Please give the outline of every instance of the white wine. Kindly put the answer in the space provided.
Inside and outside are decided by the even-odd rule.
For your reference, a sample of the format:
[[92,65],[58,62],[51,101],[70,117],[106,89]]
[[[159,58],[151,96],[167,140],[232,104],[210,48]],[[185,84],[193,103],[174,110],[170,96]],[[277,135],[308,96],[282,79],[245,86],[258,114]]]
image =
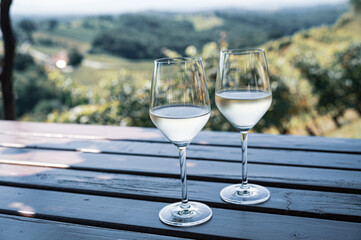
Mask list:
[[206,107],[195,106],[191,105],[175,105],[171,106],[163,106],[154,108],[150,110],[150,117],[152,121],[161,132],[173,143],[178,146],[184,146],[188,145],[204,126],[208,120],[210,115],[210,109]]
[[220,111],[234,127],[240,131],[247,131],[251,129],[262,117],[266,112],[270,106],[272,101],[272,96],[271,92],[258,91],[252,90],[251,91],[245,90],[228,90],[217,92],[215,97],[216,105]]

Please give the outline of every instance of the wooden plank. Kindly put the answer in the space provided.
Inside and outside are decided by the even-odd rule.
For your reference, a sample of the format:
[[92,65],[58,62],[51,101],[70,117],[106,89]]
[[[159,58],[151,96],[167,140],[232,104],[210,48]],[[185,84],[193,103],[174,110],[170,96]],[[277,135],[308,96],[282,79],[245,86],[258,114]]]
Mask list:
[[109,229],[75,224],[31,218],[11,215],[0,214],[0,239],[5,240],[19,240],[23,239],[30,240],[62,240],[66,239],[73,240],[96,240],[133,239],[168,240],[166,239],[175,240],[180,240],[185,238],[180,238],[143,233],[120,230]]
[[161,223],[158,218],[158,212],[166,203],[160,202],[146,201],[79,194],[0,186],[0,191],[2,195],[0,199],[0,213],[23,215],[50,220],[91,225],[99,227],[106,227],[110,226],[113,228],[165,235],[203,239],[217,238],[221,239],[263,239],[266,235],[276,239],[302,238],[315,239],[359,239],[361,232],[361,224],[357,223],[319,219],[260,213],[225,209],[213,208],[213,218],[205,224],[189,228],[183,228],[171,227]]
[[[18,149],[18,152],[9,148],[10,153],[6,154],[6,149],[1,152],[0,163],[42,166],[78,169],[107,172],[126,173],[145,175],[173,177],[178,178],[179,174],[178,159],[174,158],[122,155],[111,154],[57,151],[22,149]],[[332,191],[357,193],[361,193],[361,176],[359,171],[342,170],[284,166],[255,164],[249,164],[249,176],[250,182],[262,184],[269,186]],[[209,181],[236,183],[240,181],[241,168],[241,164],[235,162],[203,161],[188,159],[187,162],[189,179]]]
[[[56,149],[87,152],[97,152],[123,154],[152,156],[169,157],[178,158],[176,147],[169,143],[160,143],[138,142],[127,141],[89,140],[67,139],[55,138],[51,139],[42,137],[25,137],[0,135],[0,146],[39,148]],[[337,169],[361,170],[361,154],[330,153],[320,152],[280,150],[260,149],[250,148],[248,152],[249,163],[257,163],[275,165],[301,166]],[[187,154],[189,159],[228,161],[240,162],[241,149],[237,147],[204,146],[191,144],[187,149]]]
[[[89,139],[101,139],[124,140],[128,139],[135,140],[162,142],[169,141],[161,135],[159,131],[153,128],[124,127],[114,126],[101,126],[91,125],[69,124],[59,124],[24,122],[0,121],[0,134],[4,134],[28,136],[40,136],[54,138]],[[250,134],[249,143],[250,147],[264,148],[287,149],[311,150],[347,153],[361,153],[361,139],[356,139],[334,138],[282,135],[255,134]],[[193,143],[198,144],[218,145],[227,146],[240,146],[239,134],[235,132],[227,132],[203,131],[194,139]]]
[[[13,186],[18,186],[61,191],[93,194],[107,196],[123,197],[144,200],[174,202],[179,200],[181,191],[180,184],[180,180],[172,178],[165,178],[120,174],[101,173],[97,172],[60,169],[53,169],[36,167],[9,165],[3,165],[0,169],[0,183],[4,185]],[[189,196],[191,200],[205,202],[213,207],[239,209],[251,211],[263,212],[320,218],[349,221],[361,222],[361,195],[327,192],[312,191],[269,187],[271,194],[270,200],[262,204],[258,204],[253,206],[240,206],[227,204],[220,199],[219,194],[220,190],[229,184],[224,183],[197,181],[188,181]]]

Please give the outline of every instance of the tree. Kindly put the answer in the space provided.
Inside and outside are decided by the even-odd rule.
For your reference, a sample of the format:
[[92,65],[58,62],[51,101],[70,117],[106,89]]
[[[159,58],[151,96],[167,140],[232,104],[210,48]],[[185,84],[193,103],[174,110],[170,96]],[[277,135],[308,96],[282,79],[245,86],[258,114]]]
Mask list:
[[51,31],[53,31],[58,25],[58,21],[55,19],[50,19],[47,24],[48,29]]
[[343,101],[345,106],[350,108],[354,108],[361,116],[361,54],[361,44],[355,44],[357,45],[352,45],[347,49],[336,56],[337,61],[337,65],[334,67],[339,69],[342,74],[342,81],[340,81],[340,87],[344,92],[344,96],[342,96]]
[[69,58],[69,65],[74,66],[78,66],[82,61],[84,57],[83,56],[77,49],[73,49],[69,52],[68,56]]
[[[343,90],[340,85],[341,81],[338,77],[342,76],[338,73],[336,73],[334,68],[323,68],[317,60],[315,56],[303,56],[301,55],[294,59],[294,66],[299,69],[303,77],[306,78],[312,87],[312,91],[318,98],[316,108],[318,113],[322,115],[330,114],[332,117],[336,125],[339,127],[341,126],[338,119],[345,111],[343,97],[345,94]],[[337,76],[337,79],[334,78]]]
[[361,11],[361,1],[359,0],[350,0],[351,5],[355,13],[360,13]]
[[330,114],[338,127],[342,126],[341,125],[338,120],[340,116],[342,116],[347,108],[353,108],[361,114],[361,63],[360,59],[361,51],[361,44],[352,45],[343,52],[336,54],[335,60],[328,69],[321,66],[314,56],[301,56],[295,61],[295,65],[301,72],[304,77],[308,79],[313,88],[313,92],[318,96],[317,110],[321,115]]
[[15,100],[13,92],[13,70],[15,51],[16,45],[14,36],[12,30],[10,16],[9,12],[12,0],[1,0],[0,11],[1,12],[0,21],[1,29],[3,37],[4,45],[4,56],[2,60],[2,67],[0,75],[1,86],[2,90],[2,94],[4,117],[5,120],[15,120]]
[[32,41],[32,34],[37,28],[36,29],[36,25],[32,20],[24,19],[18,23],[18,27],[25,33],[28,39],[28,40]]
[[22,54],[18,53],[15,55],[14,64],[14,70],[17,71],[23,71],[29,67],[31,66],[35,66],[35,63],[32,57],[28,54]]
[[[23,69],[21,65],[17,64],[24,61],[22,60],[16,60],[14,77],[16,80],[14,86],[14,90],[16,97],[17,109],[16,114],[18,118],[22,117],[24,114],[29,113],[33,111],[36,105],[42,101],[49,101],[58,97],[55,89],[52,82],[47,79],[47,75],[45,71],[42,66],[37,65],[33,62],[28,62],[28,65]],[[29,59],[28,55],[16,54],[17,59]]]

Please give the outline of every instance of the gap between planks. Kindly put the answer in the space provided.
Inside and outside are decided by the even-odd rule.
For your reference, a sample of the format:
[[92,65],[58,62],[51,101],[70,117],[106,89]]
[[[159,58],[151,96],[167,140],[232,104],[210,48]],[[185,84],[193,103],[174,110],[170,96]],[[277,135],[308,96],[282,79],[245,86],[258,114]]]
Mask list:
[[[27,149],[42,150],[61,151],[80,152],[82,153],[101,154],[119,155],[130,156],[157,157],[162,158],[169,158],[178,159],[178,156],[169,155],[165,154],[164,155],[158,154],[151,154],[143,153],[112,151],[101,150],[88,148],[79,148],[53,147],[49,147],[36,145],[30,146],[32,145],[18,144],[0,143],[0,147],[6,148]],[[281,166],[300,167],[304,167],[322,169],[329,169],[351,171],[361,171],[361,168],[357,168],[333,166],[327,166],[304,164],[282,163],[273,162],[257,161],[248,160],[248,163],[263,165]],[[206,161],[221,162],[225,162],[236,163],[239,161],[224,159],[214,159],[210,158],[198,157],[187,156],[187,159],[192,160]],[[295,149],[294,151],[299,151],[301,150]],[[344,154],[349,154],[348,152]],[[357,154],[360,155],[361,159],[361,154]]]
[[[12,165],[28,166],[39,167],[64,169],[96,172],[113,173],[135,175],[168,178],[179,179],[179,174],[168,173],[160,172],[154,172],[134,170],[125,170],[104,168],[100,168],[76,166],[61,166],[56,164],[28,163],[18,163],[15,161],[2,161],[0,158],[0,163]],[[308,190],[328,192],[334,192],[356,194],[361,194],[361,189],[339,187],[335,187],[318,185],[301,184],[295,183],[291,183],[272,181],[265,181],[254,179],[251,177],[249,177],[250,182],[257,184],[271,187],[286,188],[292,188],[302,190]],[[211,182],[215,182],[235,184],[240,183],[240,179],[224,178],[220,177],[200,176],[189,174],[187,174],[187,179],[192,180]]]
[[[260,205],[238,205],[230,204],[223,202],[215,202],[204,200],[199,200],[203,203],[208,205],[213,208],[227,209],[234,210],[255,212],[273,214],[282,215],[303,217],[319,219],[323,219],[343,221],[361,223],[361,216],[355,216],[342,214],[332,213],[318,213],[308,212],[297,210],[284,209],[263,207]],[[50,186],[36,184],[20,183],[4,181],[0,181],[0,186],[4,186],[31,189],[44,190],[58,192],[64,192],[78,194],[84,194],[88,195],[110,197],[132,199],[149,201],[156,202],[173,203],[178,201],[181,199],[172,197],[156,196],[136,194],[104,191],[98,190],[75,188],[66,187]],[[192,200],[200,201],[195,199],[190,199]]]
[[[4,193],[0,201],[2,206],[9,206],[0,210],[3,213],[17,215],[22,214],[16,207],[8,204],[10,202],[18,202],[22,199],[28,199],[24,204],[30,204],[33,208],[39,210],[32,213],[32,217],[50,220],[54,220],[87,225],[153,233],[175,236],[192,237],[204,239],[216,238],[221,239],[254,238],[259,238],[262,236],[273,235],[280,239],[288,239],[295,232],[302,232],[308,235],[312,238],[319,238],[328,236],[335,239],[340,237],[341,235],[349,239],[353,239],[360,231],[360,224],[349,222],[288,216],[273,214],[260,213],[245,211],[237,211],[226,209],[213,208],[214,217],[207,223],[196,227],[188,228],[180,228],[170,227],[160,223],[157,217],[158,211],[166,204],[161,202],[155,202],[139,200],[116,198],[111,198],[99,196],[92,196],[81,194],[63,193],[40,190],[36,190],[19,188],[0,187]],[[246,219],[254,226],[250,228],[241,224]],[[343,235],[346,228],[349,235]],[[277,230],[277,226],[284,226]],[[47,199],[44,198],[46,193]],[[260,232],[259,229],[265,230]]]
[[[146,140],[138,138],[124,138],[116,139],[118,138],[100,136],[90,135],[72,134],[52,133],[30,132],[0,131],[0,135],[19,136],[37,137],[54,138],[58,138],[80,140],[96,140],[119,141],[148,142],[149,143],[168,143],[170,142],[161,135],[155,139],[148,139]],[[292,147],[272,146],[262,144],[258,144],[249,142],[247,147],[251,148],[279,150],[297,150],[315,152],[338,153],[357,154],[361,154],[360,150],[338,150],[334,148],[314,148],[314,144],[311,149],[305,146]],[[217,142],[215,143],[204,143],[201,139],[199,142],[196,138],[192,143],[194,145],[205,145],[219,147],[231,147],[240,148],[240,142],[237,144],[230,143],[226,144]],[[155,132],[158,134],[161,134],[154,129],[150,128],[144,128],[149,132]],[[274,135],[275,138],[284,137],[283,135]],[[301,137],[305,138],[310,136],[289,136],[292,137]],[[90,125],[93,127],[101,127],[105,128],[108,126],[96,126]],[[210,131],[201,131],[209,135]],[[143,129],[134,126],[133,129]],[[232,132],[224,132],[228,134]],[[127,127],[128,129],[132,128],[132,127]],[[108,127],[114,127],[113,125]],[[361,148],[361,141],[360,146]]]

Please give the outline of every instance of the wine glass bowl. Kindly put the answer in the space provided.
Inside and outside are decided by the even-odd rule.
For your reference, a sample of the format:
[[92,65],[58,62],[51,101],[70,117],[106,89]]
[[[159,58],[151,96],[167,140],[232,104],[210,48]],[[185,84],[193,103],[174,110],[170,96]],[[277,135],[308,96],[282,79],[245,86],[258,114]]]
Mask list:
[[236,50],[229,50],[221,51],[220,56],[219,68],[217,76],[215,99],[216,104],[219,110],[225,117],[241,134],[242,166],[242,183],[226,187],[220,192],[221,197],[224,201],[236,204],[253,204],[263,202],[269,199],[271,193],[265,188],[255,184],[248,184],[247,171],[247,149],[248,131],[252,129],[267,111],[271,104],[272,100],[272,94],[269,79],[268,68],[264,50],[259,49]]
[[200,58],[166,58],[164,59],[155,60],[151,97],[150,112],[150,118],[154,124],[171,142],[177,146],[187,146],[203,127],[209,119],[210,113],[210,106],[208,92],[206,85],[204,69]]
[[180,169],[182,188],[182,201],[168,205],[159,212],[159,218],[164,223],[175,226],[194,226],[208,221],[212,215],[211,209],[206,205],[201,203],[188,201],[186,178],[186,147],[205,125],[209,118],[210,114],[210,104],[203,65],[201,58],[164,58],[155,60],[151,92],[151,99],[149,112],[151,120],[158,129],[178,148],[179,154]]

